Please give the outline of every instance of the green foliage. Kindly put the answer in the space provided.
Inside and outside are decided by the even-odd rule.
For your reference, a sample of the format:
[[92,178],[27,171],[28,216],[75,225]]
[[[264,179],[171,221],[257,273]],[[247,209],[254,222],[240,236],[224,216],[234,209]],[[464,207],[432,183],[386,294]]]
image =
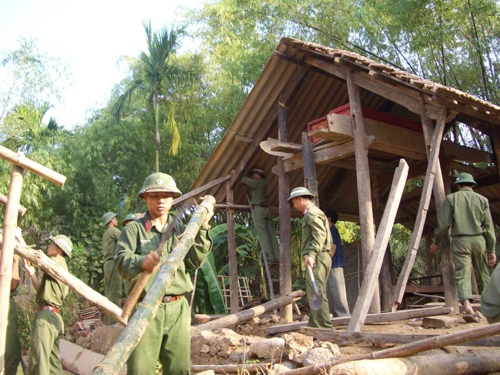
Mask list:
[[[395,224],[392,231],[390,241],[390,248],[392,256],[393,267],[396,275],[399,275],[407,256],[409,249],[412,236],[412,232],[407,228],[400,224]],[[425,242],[422,238],[417,255],[410,277],[420,277],[426,275]]]

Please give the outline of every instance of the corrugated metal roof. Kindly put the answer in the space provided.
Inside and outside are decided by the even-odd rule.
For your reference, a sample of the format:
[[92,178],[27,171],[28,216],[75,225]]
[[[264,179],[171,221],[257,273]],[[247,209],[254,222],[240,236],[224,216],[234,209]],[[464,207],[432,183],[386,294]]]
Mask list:
[[[349,102],[346,82],[341,73],[347,68],[354,71],[359,82],[363,83],[360,93],[362,105],[405,118],[412,121],[420,122],[420,113],[414,109],[421,96],[425,97],[428,113],[432,116],[442,104],[456,113],[459,120],[485,132],[500,124],[500,107],[455,89],[438,84],[348,51],[334,49],[285,37],[280,42],[235,118],[228,128],[222,140],[192,186],[191,190],[198,188],[237,169],[237,174],[227,183],[234,188],[235,204],[247,204],[245,190],[239,180],[244,173],[254,167],[263,168],[268,178],[268,192],[270,206],[278,206],[278,180],[271,170],[277,163],[278,157],[267,154],[259,147],[259,143],[269,138],[278,139],[278,110],[280,105],[287,107],[287,140],[301,145],[301,133],[307,130],[308,123]],[[358,215],[358,206],[354,157],[352,156],[338,161],[317,166],[320,206],[338,211],[341,219],[355,219]],[[371,179],[386,195],[392,180],[392,174],[401,156],[385,152],[369,149]],[[407,223],[414,219],[419,203],[419,193],[417,189],[402,198],[409,203],[398,214],[398,220]],[[494,214],[500,215],[498,185],[478,189],[492,201]],[[209,188],[206,193],[214,195],[219,203],[225,203],[225,184]],[[299,169],[289,173],[290,188],[303,185],[303,170]],[[407,97],[408,105],[396,104],[402,97]],[[429,216],[428,225],[435,225],[435,220]],[[408,159],[411,174],[413,161]]]

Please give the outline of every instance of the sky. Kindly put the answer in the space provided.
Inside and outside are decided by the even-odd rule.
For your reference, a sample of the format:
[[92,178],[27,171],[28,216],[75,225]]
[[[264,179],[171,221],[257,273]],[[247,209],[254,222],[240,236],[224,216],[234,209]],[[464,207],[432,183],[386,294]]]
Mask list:
[[[154,30],[178,24],[183,10],[201,7],[203,0],[89,0],[82,1],[66,0],[0,0],[0,52],[18,49],[20,37],[32,37],[36,39],[39,52],[61,60],[67,63],[73,85],[64,91],[64,103],[50,103],[54,105],[47,115],[56,119],[60,125],[69,128],[75,125],[83,125],[90,109],[103,107],[111,92],[112,87],[124,77],[126,72],[117,64],[121,56],[137,57],[141,51],[146,50],[146,37],[142,22],[150,19]],[[194,42],[188,43],[188,49],[195,49]]]

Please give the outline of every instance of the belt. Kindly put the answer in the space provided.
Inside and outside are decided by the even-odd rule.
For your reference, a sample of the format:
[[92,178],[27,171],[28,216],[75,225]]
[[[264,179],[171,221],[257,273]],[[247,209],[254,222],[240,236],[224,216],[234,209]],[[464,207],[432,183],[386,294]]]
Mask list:
[[59,314],[59,309],[55,307],[51,306],[40,306],[38,310],[41,311],[50,311]]
[[183,295],[168,295],[163,297],[162,302],[167,303],[176,301],[185,296]]

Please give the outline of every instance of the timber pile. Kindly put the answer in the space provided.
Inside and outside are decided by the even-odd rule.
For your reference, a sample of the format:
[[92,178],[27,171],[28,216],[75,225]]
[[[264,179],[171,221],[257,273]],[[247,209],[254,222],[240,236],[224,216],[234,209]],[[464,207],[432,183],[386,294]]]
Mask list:
[[81,321],[76,322],[73,332],[75,340],[81,337],[87,337],[93,331],[104,324],[103,322],[104,314],[101,310],[96,307],[90,307],[92,308],[85,309],[78,311],[78,315]]

